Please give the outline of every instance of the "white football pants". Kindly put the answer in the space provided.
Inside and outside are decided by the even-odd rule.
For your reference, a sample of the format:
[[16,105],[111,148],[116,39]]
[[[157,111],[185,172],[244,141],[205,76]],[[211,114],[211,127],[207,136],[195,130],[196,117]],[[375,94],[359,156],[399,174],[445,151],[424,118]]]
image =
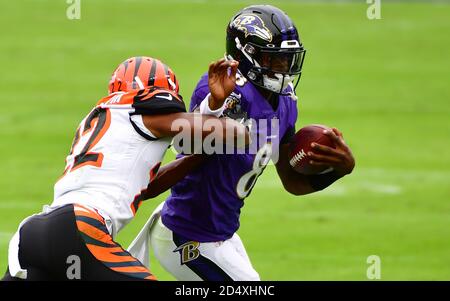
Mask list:
[[160,213],[163,203],[153,212],[147,223],[136,238],[131,244],[128,250],[132,255],[141,260],[143,264],[149,267],[148,250],[149,243],[153,250],[155,256],[164,269],[171,274],[178,280],[189,281],[202,280],[215,281],[225,280],[244,281],[260,281],[259,275],[252,266],[243,244],[240,238],[236,233],[229,239],[224,241],[203,243],[192,241],[188,241],[180,237],[165,226],[161,220]]

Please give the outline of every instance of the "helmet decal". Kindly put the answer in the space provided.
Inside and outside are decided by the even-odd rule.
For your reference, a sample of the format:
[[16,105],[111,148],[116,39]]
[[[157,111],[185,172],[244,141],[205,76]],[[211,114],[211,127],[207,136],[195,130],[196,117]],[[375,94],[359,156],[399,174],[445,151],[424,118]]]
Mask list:
[[272,34],[266,26],[263,21],[260,17],[254,14],[240,14],[232,23],[231,21],[230,27],[233,27],[245,33],[245,38],[249,35],[253,35],[258,37],[269,42],[273,41],[272,40]]

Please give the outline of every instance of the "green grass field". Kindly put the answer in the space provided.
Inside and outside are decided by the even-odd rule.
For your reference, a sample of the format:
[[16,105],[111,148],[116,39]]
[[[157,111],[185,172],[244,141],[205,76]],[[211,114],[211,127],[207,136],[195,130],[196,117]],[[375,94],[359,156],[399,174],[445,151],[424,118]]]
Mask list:
[[[240,234],[256,269],[264,280],[366,280],[367,259],[369,255],[380,255],[382,280],[450,280],[450,88],[450,3],[392,3],[382,0],[382,20],[367,20],[365,1],[342,3],[283,1],[264,1],[278,6],[288,12],[298,26],[308,53],[298,91],[300,96],[298,128],[309,123],[323,123],[341,128],[358,161],[354,173],[325,191],[304,197],[293,197],[284,191],[273,166],[269,166],[261,177],[242,211]],[[81,1],[81,20],[67,20],[66,15],[67,1],[26,0],[1,2],[0,65],[1,106],[0,124],[0,274],[6,269],[8,242],[21,220],[52,201],[54,182],[62,172],[76,126],[98,99],[106,94],[110,74],[119,62],[133,55],[147,55],[160,58],[175,70],[182,86],[182,95],[188,100],[198,79],[211,61],[224,54],[226,24],[232,15],[251,1],[180,1],[111,0]],[[126,247],[145,222],[152,209],[165,199],[165,194],[144,204],[135,219],[117,238]],[[153,270],[160,280],[174,279],[153,260]],[[168,153],[166,161],[172,160],[174,154]]]

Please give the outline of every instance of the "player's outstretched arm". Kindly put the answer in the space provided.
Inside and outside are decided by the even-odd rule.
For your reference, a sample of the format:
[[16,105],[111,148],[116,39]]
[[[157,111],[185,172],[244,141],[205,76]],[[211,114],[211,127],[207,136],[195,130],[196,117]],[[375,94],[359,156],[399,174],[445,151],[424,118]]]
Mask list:
[[[174,113],[170,114],[143,116],[144,125],[157,137],[173,137],[176,135],[183,135],[182,140],[191,139],[191,141],[199,137],[203,139],[209,137],[225,144],[233,143],[237,146],[241,146],[248,145],[250,141],[250,135],[243,125],[231,119],[225,118],[219,119],[215,117],[192,113]],[[209,67],[208,77],[209,79],[210,99],[213,109],[217,106],[222,106],[225,100],[231,93],[234,89],[236,84],[236,75],[238,62],[221,59],[213,63]]]
[[212,116],[204,115],[196,113],[173,113],[171,114],[157,115],[147,116],[143,116],[144,125],[158,138],[165,137],[176,137],[180,140],[187,141],[191,141],[191,145],[195,144],[196,139],[200,139],[203,141],[206,139],[213,139],[224,144],[232,143],[238,147],[242,147],[250,143],[250,135],[244,125],[232,119],[226,118],[219,118]]
[[169,189],[184,178],[188,173],[200,165],[206,158],[206,155],[191,155],[182,157],[167,164],[161,167],[158,172],[155,178],[151,180],[151,181],[147,188],[147,191],[144,196],[145,201],[147,199],[153,198],[159,195]]
[[303,175],[294,171],[291,167],[288,160],[289,144],[284,144],[280,146],[280,155],[278,163],[276,165],[277,171],[285,189],[289,192],[295,195],[302,195],[307,194],[324,189],[339,179],[353,171],[355,165],[355,161],[350,148],[346,144],[340,131],[333,127],[332,131],[327,131],[327,135],[335,142],[336,149],[315,143],[312,146],[313,151],[307,155],[312,159],[310,164],[321,166],[333,167],[333,171],[325,174],[313,175]]

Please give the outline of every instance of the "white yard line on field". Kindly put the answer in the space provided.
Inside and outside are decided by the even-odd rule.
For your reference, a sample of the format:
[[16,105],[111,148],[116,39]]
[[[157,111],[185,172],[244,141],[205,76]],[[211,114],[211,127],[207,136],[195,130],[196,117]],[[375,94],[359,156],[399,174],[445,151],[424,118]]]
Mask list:
[[0,209],[5,210],[24,209],[35,209],[39,210],[45,204],[43,204],[36,202],[26,202],[18,200],[16,201],[1,201],[0,204]]
[[[351,182],[338,182],[320,192],[320,196],[342,196],[350,194],[372,193],[386,195],[398,195],[403,193],[404,189],[401,184],[389,182],[386,178],[388,174],[392,176],[392,171],[379,169],[373,170],[368,170],[366,169],[360,173],[358,170],[358,175],[355,173],[354,177],[358,176],[356,181]],[[262,177],[257,181],[255,189],[258,190],[262,189],[264,190],[283,189],[281,182],[275,174],[273,177]],[[411,176],[411,173],[406,173],[410,176]],[[381,180],[382,177],[385,180]]]
[[336,184],[325,189],[320,192],[321,196],[342,196],[348,193],[348,189],[343,185],[339,184]]
[[396,185],[388,184],[365,182],[366,183],[361,183],[360,187],[364,189],[365,190],[382,194],[388,194],[392,195],[401,194],[403,190],[400,186]]

